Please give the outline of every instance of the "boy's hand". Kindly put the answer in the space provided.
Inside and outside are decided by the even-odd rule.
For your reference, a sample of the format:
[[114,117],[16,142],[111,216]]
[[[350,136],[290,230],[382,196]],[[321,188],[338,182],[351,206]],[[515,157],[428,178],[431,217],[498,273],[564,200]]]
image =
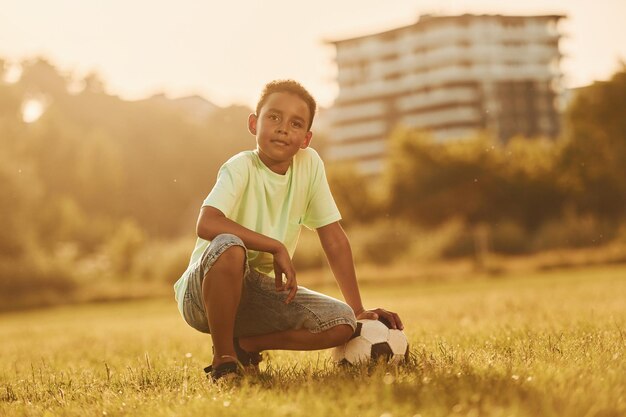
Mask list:
[[[277,291],[281,291],[288,290],[289,292],[285,301],[286,305],[292,301],[296,294],[298,287],[296,279],[296,272],[288,253],[287,249],[282,244],[280,248],[277,252],[273,253],[273,262],[275,277],[275,285]],[[283,282],[283,275],[285,276],[287,282]]]
[[385,310],[381,308],[370,310],[363,310],[356,315],[357,320],[360,319],[364,319],[377,320],[382,317],[384,320],[388,321],[392,329],[396,329],[403,330],[404,327],[397,313],[392,312]]

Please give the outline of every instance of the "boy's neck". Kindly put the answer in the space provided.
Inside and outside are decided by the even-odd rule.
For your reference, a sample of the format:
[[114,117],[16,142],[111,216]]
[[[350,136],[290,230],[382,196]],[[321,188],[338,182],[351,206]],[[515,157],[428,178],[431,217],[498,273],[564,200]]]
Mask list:
[[256,151],[258,156],[261,161],[268,169],[277,174],[282,175],[286,174],[293,160],[293,158],[288,161],[275,161],[268,157],[257,149]]

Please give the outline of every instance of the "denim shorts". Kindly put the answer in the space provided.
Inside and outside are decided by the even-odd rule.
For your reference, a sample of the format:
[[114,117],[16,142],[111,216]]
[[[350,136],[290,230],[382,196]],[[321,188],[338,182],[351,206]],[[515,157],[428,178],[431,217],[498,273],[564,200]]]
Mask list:
[[[318,333],[341,324],[348,324],[355,330],[356,322],[354,312],[346,303],[298,285],[296,297],[288,304],[284,304],[288,291],[276,291],[274,277],[261,273],[249,267],[246,256],[243,289],[235,321],[234,333],[235,337],[251,336],[295,329],[306,329],[313,333]],[[231,234],[222,234],[215,237],[197,262],[187,269],[187,286],[183,303],[183,317],[190,326],[203,333],[211,333],[202,297],[202,282],[206,274],[224,251],[233,246],[246,247],[240,238]]]

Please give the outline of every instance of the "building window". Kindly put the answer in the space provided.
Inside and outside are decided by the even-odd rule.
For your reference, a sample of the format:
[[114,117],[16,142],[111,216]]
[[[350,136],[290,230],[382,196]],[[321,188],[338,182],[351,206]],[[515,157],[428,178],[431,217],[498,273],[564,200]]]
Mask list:
[[360,61],[358,64],[358,76],[356,81],[358,84],[359,80],[361,82],[367,80],[369,76],[369,65],[367,61]]
[[390,81],[399,79],[402,77],[402,73],[398,72],[391,72],[393,73],[386,74],[384,77],[385,80]]
[[381,58],[382,61],[390,61],[398,59],[398,57],[399,57],[397,53],[388,53],[384,55]]

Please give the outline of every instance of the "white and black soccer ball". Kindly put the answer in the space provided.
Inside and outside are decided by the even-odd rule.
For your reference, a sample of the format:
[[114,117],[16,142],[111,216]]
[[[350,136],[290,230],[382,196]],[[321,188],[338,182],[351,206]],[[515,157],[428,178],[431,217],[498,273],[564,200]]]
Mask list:
[[340,364],[350,364],[354,365],[362,363],[376,362],[383,359],[387,362],[393,364],[397,364],[407,360],[409,353],[409,348],[408,341],[404,333],[400,330],[396,329],[392,329],[382,321],[376,320],[358,320],[356,329],[352,337],[346,344],[334,348],[332,355],[334,361]]

